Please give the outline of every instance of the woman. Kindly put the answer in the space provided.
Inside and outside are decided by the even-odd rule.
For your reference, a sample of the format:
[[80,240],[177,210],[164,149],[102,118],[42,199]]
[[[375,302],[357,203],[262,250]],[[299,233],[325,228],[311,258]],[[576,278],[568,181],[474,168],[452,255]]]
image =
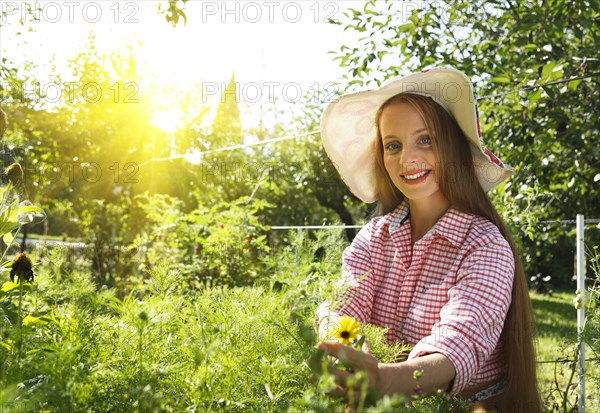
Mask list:
[[[532,311],[522,264],[508,230],[485,193],[511,175],[512,171],[482,145],[472,84],[464,74],[454,69],[438,68],[393,80],[375,90],[346,95],[328,106],[323,116],[321,130],[324,147],[352,192],[365,202],[378,201],[377,214],[360,232],[343,255],[343,279],[347,288],[336,306],[323,302],[317,313],[320,331],[325,332],[341,314],[388,328],[387,341],[405,340],[414,346],[406,362],[386,364],[378,362],[372,355],[333,342],[320,342],[318,347],[348,362],[355,370],[367,373],[369,386],[387,394],[412,394],[417,386],[427,393],[440,389],[467,399],[473,408],[495,409],[508,412],[540,412],[539,392],[537,388]],[[340,393],[344,395],[351,371],[334,370]],[[424,371],[418,383],[412,378],[415,370]]]

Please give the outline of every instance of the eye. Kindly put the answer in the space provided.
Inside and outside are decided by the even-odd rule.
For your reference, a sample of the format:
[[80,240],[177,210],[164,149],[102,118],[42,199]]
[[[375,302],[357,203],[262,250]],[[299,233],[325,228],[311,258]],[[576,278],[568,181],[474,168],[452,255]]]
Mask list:
[[426,145],[431,145],[431,138],[429,136],[425,136],[420,139],[420,143]]
[[389,142],[385,147],[386,150],[391,152],[400,150],[403,147],[397,142]]

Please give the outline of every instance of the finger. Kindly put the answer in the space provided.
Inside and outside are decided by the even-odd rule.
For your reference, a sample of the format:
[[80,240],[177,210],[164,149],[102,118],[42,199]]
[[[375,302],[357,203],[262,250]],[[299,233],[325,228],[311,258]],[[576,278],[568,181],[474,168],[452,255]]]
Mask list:
[[335,387],[327,393],[330,397],[341,398],[347,403],[353,405],[359,402],[368,390],[368,380],[366,374],[360,372],[355,374],[347,371],[336,369],[334,366],[328,365],[328,373],[334,377]]
[[321,342],[317,344],[317,348],[324,351],[328,354],[333,356],[350,365],[357,369],[372,371],[377,369],[377,359],[370,354],[360,351],[348,346],[346,346],[340,343],[330,342]]
[[347,385],[348,380],[352,375],[353,374],[347,371],[341,370],[331,365],[328,365],[327,369],[329,374],[334,376],[334,377],[336,384],[345,388]]
[[338,342],[319,342],[316,349],[324,351],[328,355],[332,356],[347,364],[351,364],[352,366],[352,361],[358,359],[358,357],[355,353],[359,352],[353,348],[349,346],[344,345]]
[[349,407],[355,407],[359,405],[364,398],[365,392],[368,390],[363,386],[359,384],[344,388],[345,390],[345,396],[344,398]]
[[352,347],[344,345],[338,342],[324,341],[326,342],[319,342],[317,345],[317,349],[325,352],[325,354],[335,357],[339,359],[344,362],[349,361],[350,359],[349,353],[357,351],[352,348]]
[[326,393],[330,397],[343,399],[347,403],[351,405],[357,404],[361,400],[364,389],[365,390],[363,386],[353,386],[349,388],[344,386],[336,385],[333,389]]
[[345,400],[347,397],[347,391],[344,387],[340,386],[336,386],[334,389],[326,393],[329,397],[343,399]]
[[327,367],[327,371],[329,375],[333,376],[335,387],[331,390],[325,393],[330,397],[347,400],[347,389],[346,385],[351,375],[351,374],[345,371],[338,369],[334,366],[328,363]]

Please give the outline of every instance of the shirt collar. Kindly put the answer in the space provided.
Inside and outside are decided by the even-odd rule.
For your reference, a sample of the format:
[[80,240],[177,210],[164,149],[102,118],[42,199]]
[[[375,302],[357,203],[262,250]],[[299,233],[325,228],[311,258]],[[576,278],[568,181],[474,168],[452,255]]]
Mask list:
[[389,230],[390,233],[395,231],[399,229],[409,216],[409,207],[407,202],[403,201],[395,210],[390,213],[390,217]]
[[[459,247],[463,242],[470,227],[475,215],[450,208],[427,233],[435,236],[436,235],[445,239],[455,246]],[[395,210],[390,213],[389,218],[389,233],[397,231],[409,217],[410,213],[408,203],[404,200]]]

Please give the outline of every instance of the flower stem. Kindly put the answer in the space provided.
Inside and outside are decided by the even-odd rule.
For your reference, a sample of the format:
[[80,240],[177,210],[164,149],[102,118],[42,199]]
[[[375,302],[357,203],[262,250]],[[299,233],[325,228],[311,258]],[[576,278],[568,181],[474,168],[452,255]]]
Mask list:
[[20,360],[22,353],[22,308],[23,288],[24,280],[22,275],[18,275],[18,281],[20,286],[19,291],[19,301],[17,317],[17,341],[18,357]]
[[143,330],[143,326],[137,331],[139,332],[138,343],[138,361],[139,371],[141,375],[142,369],[142,362],[143,364],[142,354]]

